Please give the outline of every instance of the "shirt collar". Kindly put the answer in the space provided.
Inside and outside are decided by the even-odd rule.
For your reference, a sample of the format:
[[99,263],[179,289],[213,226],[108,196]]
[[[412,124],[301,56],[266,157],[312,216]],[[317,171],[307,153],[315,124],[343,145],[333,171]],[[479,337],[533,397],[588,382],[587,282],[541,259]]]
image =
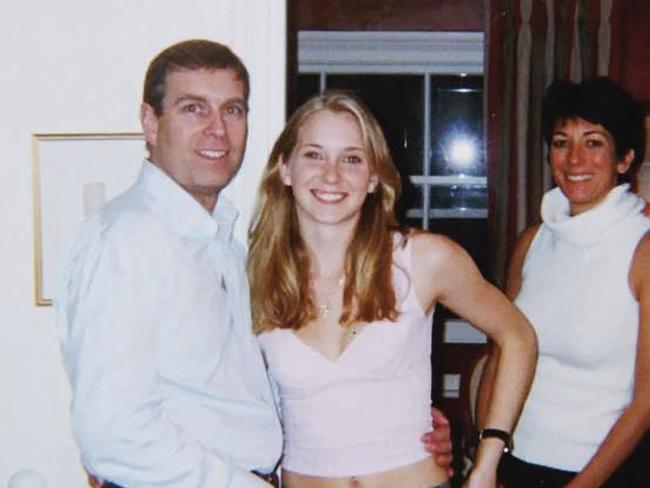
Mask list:
[[228,241],[232,240],[234,225],[238,216],[238,212],[234,205],[223,195],[219,195],[214,211],[210,214],[187,192],[167,174],[149,161],[145,159],[136,184],[142,188],[147,197],[153,211],[159,219],[167,224],[173,232],[182,237],[197,239],[210,239],[216,237]]

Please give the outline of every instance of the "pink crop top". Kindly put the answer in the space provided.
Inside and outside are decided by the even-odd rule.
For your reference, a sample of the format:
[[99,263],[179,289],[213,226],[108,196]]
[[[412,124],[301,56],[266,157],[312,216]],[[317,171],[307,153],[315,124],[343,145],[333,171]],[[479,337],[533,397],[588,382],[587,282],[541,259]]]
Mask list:
[[327,359],[305,343],[289,329],[276,329],[259,336],[272,380],[277,386],[285,441],[282,468],[301,474],[332,477],[357,476],[384,471],[417,462],[429,456],[419,440],[422,434],[431,430],[430,406],[432,313],[426,314],[418,300],[409,279],[411,267],[411,240],[402,248],[401,236],[397,235],[393,259],[393,281],[400,305],[401,314],[396,322],[378,321],[363,328],[336,361]]

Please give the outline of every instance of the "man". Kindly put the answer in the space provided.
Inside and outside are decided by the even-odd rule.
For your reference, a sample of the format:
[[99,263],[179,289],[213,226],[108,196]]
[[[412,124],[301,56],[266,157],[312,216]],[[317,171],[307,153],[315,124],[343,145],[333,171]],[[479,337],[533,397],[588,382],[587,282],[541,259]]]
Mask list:
[[[161,52],[148,66],[140,115],[149,153],[135,184],[84,223],[70,255],[57,302],[57,318],[66,368],[72,384],[72,425],[85,468],[97,479],[106,481],[103,486],[174,488],[262,487],[277,483],[272,474],[282,451],[281,429],[260,351],[251,330],[244,250],[231,236],[237,211],[220,193],[240,168],[246,143],[249,84],[247,71],[240,59],[225,46],[210,41],[195,40],[178,43]],[[442,428],[441,450],[448,450],[448,429]]]

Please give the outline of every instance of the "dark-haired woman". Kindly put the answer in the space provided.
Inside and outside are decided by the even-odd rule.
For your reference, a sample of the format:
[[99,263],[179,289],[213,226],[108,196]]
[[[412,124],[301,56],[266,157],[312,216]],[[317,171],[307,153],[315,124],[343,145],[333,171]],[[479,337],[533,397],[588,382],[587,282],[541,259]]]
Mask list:
[[[556,187],[545,195],[541,207],[542,223],[526,230],[516,245],[509,268],[507,292],[532,323],[539,337],[539,359],[535,378],[514,435],[514,452],[501,461],[500,480],[506,488],[564,487],[577,488],[616,487],[633,488],[625,461],[650,425],[650,233],[650,220],[644,214],[646,202],[631,192],[626,182],[645,152],[643,114],[628,92],[605,77],[576,84],[564,81],[554,82],[548,89],[543,106],[543,131],[549,150],[549,161]],[[479,397],[479,421],[488,402],[494,356],[488,362]]]

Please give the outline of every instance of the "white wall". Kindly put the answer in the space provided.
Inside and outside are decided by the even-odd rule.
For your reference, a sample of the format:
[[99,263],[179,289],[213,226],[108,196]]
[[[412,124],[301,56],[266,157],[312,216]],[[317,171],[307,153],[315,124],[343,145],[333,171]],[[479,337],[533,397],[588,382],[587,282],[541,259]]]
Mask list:
[[[259,172],[272,142],[284,122],[285,0],[187,0],[180,2],[153,0],[61,0],[57,1],[3,0],[0,4],[0,396],[0,487],[4,488],[13,473],[27,468],[41,472],[49,488],[72,488],[85,486],[68,420],[69,388],[61,366],[51,307],[34,307],[31,156],[29,144],[31,132],[111,132],[140,131],[137,116],[143,75],[149,60],[162,48],[183,38],[200,37],[227,42],[242,56],[252,75],[251,130],[246,162],[231,191],[244,211],[244,221],[250,217]],[[244,224],[237,231],[243,236]]]

